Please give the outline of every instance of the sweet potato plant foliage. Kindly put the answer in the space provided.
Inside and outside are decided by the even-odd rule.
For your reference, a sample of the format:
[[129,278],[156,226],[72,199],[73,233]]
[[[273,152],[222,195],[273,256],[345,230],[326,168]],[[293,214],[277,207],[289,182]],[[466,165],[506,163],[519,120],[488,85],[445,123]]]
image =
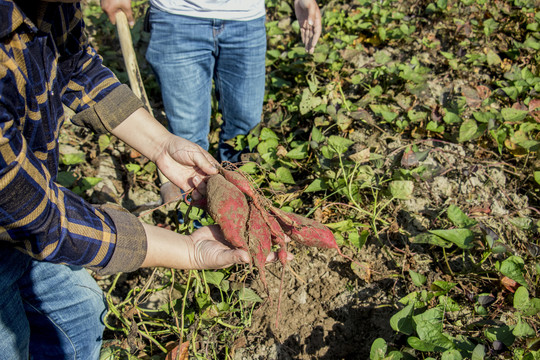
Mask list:
[[[252,253],[253,264],[216,271],[147,270],[98,279],[109,301],[103,358],[130,358],[163,359],[179,353],[190,359],[538,359],[540,349],[538,313],[540,309],[539,279],[540,103],[540,10],[534,0],[448,0],[426,1],[398,0],[320,0],[324,31],[313,55],[304,52],[291,1],[267,0],[266,94],[261,124],[247,135],[230,140],[229,145],[246,151],[236,172],[249,180],[247,188],[238,181],[210,197],[218,201],[207,210],[181,202],[160,207],[156,166],[112,136],[94,134],[66,123],[60,138],[62,161],[59,182],[96,204],[114,201],[140,216],[142,220],[189,234],[195,226],[221,223],[220,212],[232,221],[223,226],[232,242]],[[90,40],[121,81],[128,83],[115,30],[94,0],[83,3]],[[141,29],[148,1],[132,1],[137,18],[132,34],[146,89],[159,121],[166,122],[158,84],[143,56],[150,36]],[[210,152],[215,154],[223,117],[215,103],[211,117]],[[335,239],[335,246],[314,247],[321,236]],[[281,261],[263,265],[269,252],[278,251]],[[288,251],[295,259],[283,261]]]

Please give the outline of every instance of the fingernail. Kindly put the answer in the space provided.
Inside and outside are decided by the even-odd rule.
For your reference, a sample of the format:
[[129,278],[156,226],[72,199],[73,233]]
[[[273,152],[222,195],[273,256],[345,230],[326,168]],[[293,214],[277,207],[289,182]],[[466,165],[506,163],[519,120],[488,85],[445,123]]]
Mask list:
[[310,19],[308,19],[308,23],[311,27],[313,25],[313,21]]

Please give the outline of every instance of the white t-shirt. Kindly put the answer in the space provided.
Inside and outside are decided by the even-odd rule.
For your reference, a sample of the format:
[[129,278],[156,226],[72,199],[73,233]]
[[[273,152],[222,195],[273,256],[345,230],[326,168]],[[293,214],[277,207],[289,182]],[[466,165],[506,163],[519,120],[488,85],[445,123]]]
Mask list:
[[226,20],[247,21],[255,19],[260,17],[265,16],[265,4],[264,0],[151,0],[151,4],[160,10],[174,14],[202,18],[210,18]]

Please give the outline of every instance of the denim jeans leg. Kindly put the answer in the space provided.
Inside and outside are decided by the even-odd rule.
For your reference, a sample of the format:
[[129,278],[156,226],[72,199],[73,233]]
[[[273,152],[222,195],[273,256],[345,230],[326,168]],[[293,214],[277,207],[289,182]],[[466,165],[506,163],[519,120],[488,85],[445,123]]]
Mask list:
[[170,131],[175,134],[198,144],[207,150],[209,146],[208,137],[210,127],[212,76],[215,62],[213,53],[214,49],[211,20],[175,15],[151,7],[149,19],[150,23],[151,35],[146,57],[157,77],[161,92]]
[[103,319],[107,310],[104,294],[87,270],[79,267],[32,261],[32,266],[19,284],[31,330],[30,349],[33,359],[71,359],[75,360],[98,359],[101,347],[104,328]]
[[[102,291],[90,275],[85,269],[36,261],[16,250],[6,250],[1,248],[1,257],[8,261],[0,263],[2,268],[14,259],[28,265],[16,274],[16,282],[14,291],[9,291],[17,295],[11,297],[17,300],[8,302],[9,308],[0,307],[0,337],[4,334],[15,334],[15,328],[21,328],[15,335],[18,345],[7,345],[3,353],[16,354],[8,359],[28,359],[28,348],[32,359],[56,359],[91,360],[98,359],[104,330],[103,317],[107,309]],[[5,272],[0,270],[0,283],[6,283]],[[7,322],[7,316],[13,317],[17,316],[14,322]],[[6,292],[2,291],[0,299],[5,298]]]
[[215,76],[216,89],[218,93],[219,104],[223,117],[224,122],[220,134],[219,156],[221,161],[239,162],[241,151],[236,151],[224,142],[240,135],[247,135],[261,120],[262,108],[265,90],[265,66],[266,40],[265,17],[249,21],[225,21],[221,30],[217,36],[219,47],[219,53],[217,58]]
[[23,275],[29,266],[31,259],[18,251],[11,248],[0,247],[0,351],[0,358],[19,360],[27,360],[29,356],[30,328],[28,320],[26,316],[22,298],[19,292],[17,282]]

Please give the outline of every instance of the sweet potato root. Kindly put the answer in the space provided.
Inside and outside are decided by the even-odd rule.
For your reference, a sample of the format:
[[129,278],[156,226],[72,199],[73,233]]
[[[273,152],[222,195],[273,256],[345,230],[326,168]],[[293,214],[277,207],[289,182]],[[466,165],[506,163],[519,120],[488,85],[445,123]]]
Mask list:
[[221,227],[225,237],[233,246],[249,251],[246,235],[246,230],[249,214],[249,206],[243,193],[235,186],[229,182],[221,174],[217,174],[210,177],[207,183],[207,210],[210,215]]
[[[247,177],[239,172],[221,169],[222,175],[211,176],[208,182],[207,192],[208,204],[207,208],[214,221],[222,227],[224,235],[234,246],[245,249],[250,255],[253,264],[259,271],[261,280],[268,291],[264,268],[267,257],[273,244],[278,247],[278,257],[283,266],[284,272],[287,262],[287,245],[285,241],[287,237],[304,245],[337,250],[340,255],[354,262],[363,268],[366,280],[369,280],[370,272],[368,266],[360,264],[348,256],[342,253],[330,229],[314,220],[295,214],[285,212],[272,206],[251,184]],[[281,281],[283,285],[283,274]]]
[[249,252],[255,266],[259,272],[261,280],[268,294],[268,287],[266,279],[264,267],[272,246],[271,234],[270,229],[259,210],[252,204],[250,204],[250,213],[247,230],[248,238],[248,246]]

